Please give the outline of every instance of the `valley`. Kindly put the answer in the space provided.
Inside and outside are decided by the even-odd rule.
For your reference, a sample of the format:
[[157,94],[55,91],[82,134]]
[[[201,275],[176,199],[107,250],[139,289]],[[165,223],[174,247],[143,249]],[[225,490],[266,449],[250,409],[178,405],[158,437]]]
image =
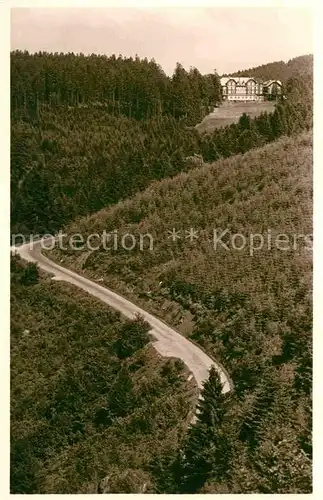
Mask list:
[[[244,70],[244,74],[281,80],[285,96],[273,101],[227,104],[222,99],[220,77],[217,72],[202,74],[192,66],[187,72],[179,62],[169,77],[155,61],[136,57],[17,51],[11,52],[11,242],[64,233],[66,246],[57,243],[53,249],[17,247],[11,258],[11,492],[22,494],[150,493],[179,494],[311,493],[312,446],[312,122],[313,118],[312,57],[305,56]],[[107,247],[101,235],[110,237]]]

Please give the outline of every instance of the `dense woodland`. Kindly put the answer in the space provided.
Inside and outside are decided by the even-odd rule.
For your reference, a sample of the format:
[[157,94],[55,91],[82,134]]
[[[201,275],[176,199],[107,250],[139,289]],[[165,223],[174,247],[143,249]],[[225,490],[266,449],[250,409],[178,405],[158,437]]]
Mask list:
[[[120,248],[108,251],[101,246],[96,250],[55,250],[51,256],[93,279],[103,277],[104,283],[161,317],[201,346],[224,366],[233,380],[234,390],[224,402],[226,416],[219,428],[216,416],[209,419],[199,431],[192,430],[192,447],[197,447],[197,451],[184,452],[184,457],[167,457],[173,476],[163,476],[164,491],[248,493],[292,493],[309,492],[311,487],[311,305],[312,161],[311,134],[307,133],[297,137],[283,138],[265,146],[155,183],[145,191],[132,198],[73,223],[67,230],[68,235],[81,233],[85,240],[89,234],[118,230],[119,238],[126,233],[136,235],[150,233],[154,239],[154,250],[140,250],[139,244],[131,251]],[[248,239],[252,233],[264,234],[264,248],[250,255],[250,244],[239,251],[232,246],[229,235],[241,233]],[[229,232],[223,239],[229,250],[213,244],[213,228],[221,230],[228,228]],[[290,240],[289,248],[278,249],[274,244],[275,238],[280,233],[286,234]],[[187,467],[187,482],[183,485],[176,475],[178,466]],[[199,237],[191,242],[184,233],[192,227],[197,230]],[[182,236],[174,242],[167,236],[174,226]],[[272,244],[265,243],[268,228],[271,232]],[[293,235],[306,235],[297,239],[297,246],[293,246]],[[217,455],[217,440],[219,435],[221,450]],[[200,473],[195,482],[196,467],[200,467]]]
[[[89,57],[70,55],[36,54],[14,52],[11,57],[12,75],[11,183],[11,217],[12,233],[54,233],[76,217],[94,212],[146,188],[153,180],[173,176],[197,165],[186,158],[199,154],[207,162],[243,152],[271,141],[284,134],[290,135],[312,127],[312,77],[310,73],[305,78],[295,75],[286,84],[286,99],[277,105],[275,112],[270,115],[264,114],[254,120],[243,116],[239,123],[200,136],[194,127],[188,127],[196,110],[200,108],[202,102],[214,103],[219,97],[218,76],[202,76],[195,70],[187,72],[178,65],[171,80],[166,77],[154,62],[94,56]],[[163,113],[147,113],[143,110],[149,101],[151,88],[142,85],[142,109],[136,118],[125,111],[123,103],[129,100],[120,90],[124,85],[135,99],[142,80],[155,83],[155,93],[163,80],[170,94],[177,97],[175,108],[182,106],[184,111],[173,114],[174,105],[165,105]],[[90,100],[97,91],[101,100],[104,86],[113,84],[104,78],[105,70],[109,75],[115,67],[115,87],[120,104],[118,114],[108,106],[97,106]],[[89,97],[86,105],[68,101],[73,92]],[[59,102],[49,98],[53,93],[61,96]],[[195,89],[194,97],[191,106],[189,95]],[[65,91],[64,82],[69,82],[69,92]],[[126,85],[127,77],[135,80]],[[193,124],[200,120],[195,116]],[[205,88],[209,89],[206,98]]]
[[238,71],[224,76],[240,76],[249,75],[263,80],[278,79],[284,84],[291,78],[295,77],[296,74],[307,78],[309,74],[313,73],[313,56],[309,54],[297,57],[292,59],[287,62],[279,61],[266,64],[260,66]]
[[[189,426],[194,387],[188,385],[182,364],[159,359],[148,343],[147,326],[139,320],[131,324],[71,287],[40,276],[36,266],[12,260],[12,428],[12,493],[89,493],[98,492],[205,493],[309,493],[311,489],[311,253],[302,238],[296,250],[261,250],[251,257],[248,248],[238,251],[213,250],[212,229],[229,228],[232,233],[264,233],[311,234],[312,206],[311,148],[312,106],[312,73],[310,56],[253,69],[260,78],[278,78],[283,81],[285,98],[278,102],[274,112],[251,119],[244,114],[238,123],[200,136],[193,127],[220,98],[218,74],[202,76],[194,69],[187,72],[179,64],[170,79],[154,61],[114,57],[12,52],[11,215],[13,233],[52,233],[60,229],[81,235],[118,229],[119,233],[153,234],[154,251],[74,251],[53,251],[50,256],[122,293],[175,326],[223,364],[233,380],[234,390],[224,397],[215,371],[205,384],[197,424]],[[182,231],[197,228],[200,237],[191,243],[184,237],[174,242],[166,236],[173,226]]]
[[11,266],[11,492],[23,494],[78,493],[116,493],[157,492],[158,478],[154,471],[156,464],[167,453],[174,454],[191,417],[196,388],[192,381],[187,383],[187,372],[180,360],[160,358],[149,343],[148,326],[139,318],[135,321],[123,320],[119,314],[110,310],[103,304],[71,286],[54,282],[47,276],[40,276],[35,264],[26,264],[18,258],[12,258]]
[[37,114],[44,103],[54,107],[66,106],[71,108],[81,106],[93,106],[106,107],[109,113],[115,116],[125,115],[130,118],[145,119],[167,114],[176,118],[189,117],[197,122],[205,113],[221,100],[220,82],[217,73],[202,75],[195,67],[187,71],[178,63],[171,78],[167,76],[159,65],[153,60],[111,56],[95,55],[46,53],[42,52],[31,54],[27,52],[16,51],[11,53],[11,110],[26,109]]

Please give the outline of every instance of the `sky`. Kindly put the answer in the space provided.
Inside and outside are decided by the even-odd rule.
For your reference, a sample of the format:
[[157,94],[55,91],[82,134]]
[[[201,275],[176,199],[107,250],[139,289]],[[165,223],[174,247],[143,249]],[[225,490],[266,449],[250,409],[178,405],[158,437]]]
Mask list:
[[11,12],[11,49],[27,50],[32,53],[38,51],[112,54],[153,58],[161,65],[167,74],[172,74],[177,61],[187,69],[191,66],[197,67],[203,74],[217,70],[219,74],[241,70],[269,62],[282,60],[286,61],[293,57],[313,52],[311,11],[304,8],[251,7],[237,8],[208,7],[128,8],[14,8]]

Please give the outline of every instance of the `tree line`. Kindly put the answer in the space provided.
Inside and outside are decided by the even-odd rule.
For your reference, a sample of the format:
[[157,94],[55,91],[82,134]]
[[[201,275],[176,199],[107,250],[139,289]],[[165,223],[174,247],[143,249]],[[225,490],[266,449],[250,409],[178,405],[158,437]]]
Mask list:
[[44,107],[35,115],[29,110],[21,109],[13,113],[11,132],[11,216],[12,232],[28,234],[32,232],[41,233],[57,231],[76,217],[95,212],[103,207],[128,197],[146,188],[152,181],[176,175],[199,164],[188,158],[199,154],[205,162],[215,161],[265,144],[283,135],[290,135],[312,127],[312,116],[311,83],[306,79],[294,78],[286,83],[286,99],[279,102],[273,114],[264,114],[252,120],[244,114],[238,123],[216,130],[210,134],[199,135],[195,128],[189,127],[182,121],[168,114],[139,120],[123,116],[114,116],[107,108],[95,107],[84,108]]
[[239,71],[225,75],[223,76],[243,76],[247,75],[264,80],[277,79],[281,81],[285,84],[291,78],[298,76],[310,77],[313,72],[313,55],[309,54],[296,57],[291,59],[286,62],[280,61],[273,62]]
[[13,51],[11,55],[11,110],[27,109],[37,115],[44,104],[53,107],[87,107],[91,106],[106,107],[109,113],[115,116],[123,115],[129,118],[146,119],[163,115],[170,115],[176,118],[185,118],[195,122],[200,119],[221,100],[221,90],[219,78],[216,72],[204,76],[194,67],[187,71],[178,62],[172,77],[168,77],[154,60],[117,56],[94,55],[53,53],[39,52],[31,55],[26,51]]

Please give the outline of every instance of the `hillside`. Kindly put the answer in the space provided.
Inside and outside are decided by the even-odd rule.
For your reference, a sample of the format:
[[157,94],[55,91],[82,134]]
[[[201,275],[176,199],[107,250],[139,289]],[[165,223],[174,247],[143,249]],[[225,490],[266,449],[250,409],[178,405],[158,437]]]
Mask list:
[[[223,364],[233,379],[235,390],[231,402],[230,418],[223,429],[231,444],[225,475],[219,477],[212,471],[203,486],[192,486],[190,492],[253,493],[305,493],[311,490],[311,306],[312,160],[312,148],[310,132],[294,137],[284,138],[257,149],[155,183],[142,193],[92,215],[76,221],[65,230],[69,236],[79,232],[84,239],[90,234],[114,231],[119,244],[108,248],[55,250],[51,255],[67,266],[78,270],[131,298],[158,315],[200,344]],[[153,240],[153,248],[140,248],[137,243],[132,250],[123,249],[120,240],[125,233],[133,234],[137,242],[140,235],[149,234]],[[214,230],[220,235],[226,231],[221,243],[215,243]],[[174,242],[168,233],[174,229],[179,232]],[[255,249],[261,240],[263,236],[263,248]]]
[[179,360],[161,358],[148,343],[147,326],[141,321],[127,321],[101,303],[70,285],[54,282],[46,275],[39,275],[35,266],[14,258],[11,263],[11,493],[39,494],[98,493],[99,482],[104,493],[158,492],[159,484],[154,472],[164,454],[175,452],[192,414],[192,405],[196,400],[196,389]]
[[[26,51],[13,51],[11,58],[11,233],[54,233],[74,219],[97,211],[146,189],[151,182],[176,175],[197,165],[185,160],[194,155],[201,155],[206,162],[243,152],[271,141],[282,135],[290,135],[312,128],[312,70],[308,55],[288,62],[289,72],[284,91],[287,99],[277,104],[275,113],[271,104],[263,103],[228,108],[220,107],[200,124],[202,119],[221,101],[220,81],[217,73],[203,75],[195,68],[186,71],[180,64],[176,65],[172,77],[168,77],[154,60],[100,55],[64,54],[41,52],[30,54]],[[244,112],[252,119],[238,122]],[[273,63],[284,73],[285,63]]]
[[[313,55],[304,55],[292,59],[287,62],[282,61],[274,62],[224,75],[222,76],[241,76],[248,75],[263,80],[277,79],[283,82],[285,89],[285,94],[294,79],[301,79],[306,86],[306,92],[308,101],[312,101],[313,88],[312,90],[313,80]],[[275,103],[271,102],[253,103],[224,103],[217,107],[198,124],[196,125],[196,129],[201,133],[205,132],[209,133],[220,127],[224,127],[238,122],[240,116],[244,113],[253,118],[265,112],[270,113],[274,111]],[[294,100],[295,95],[291,101],[297,106],[298,103]]]
[[[179,63],[170,79],[154,60],[77,54],[30,53],[17,51],[11,54],[11,233],[55,233],[63,227],[69,235],[111,232],[108,248],[53,250],[51,257],[126,296],[182,332],[223,364],[233,381],[235,390],[222,399],[220,385],[212,373],[205,387],[204,409],[198,424],[187,429],[191,413],[191,396],[197,392],[179,361],[164,361],[148,344],[146,327],[142,322],[130,323],[75,289],[38,275],[34,267],[12,262],[12,493],[86,493],[102,492],[200,493],[302,493],[311,491],[311,251],[311,189],[312,64],[311,55],[246,70],[257,77],[282,79],[286,98],[274,107],[241,109],[212,123],[221,128],[194,127],[221,97],[218,74],[202,75],[193,67],[187,72]],[[280,234],[296,238],[293,249],[277,249],[272,242]],[[265,249],[251,249],[251,239],[256,232],[255,246],[263,236]],[[215,247],[214,230],[226,231],[223,241]]]
[[223,102],[221,106],[217,107],[198,124],[195,127],[200,134],[208,133],[212,133],[215,129],[228,126],[238,123],[242,115],[245,114],[251,118],[251,119],[259,116],[263,113],[271,113],[274,111],[276,102],[270,101],[266,101],[262,102],[247,102],[243,103],[239,102],[237,103]]
[[307,55],[304,55],[293,58],[286,62],[280,61],[273,62],[255,67],[242,70],[223,76],[236,76],[249,75],[264,80],[276,79],[280,80],[285,84],[289,78],[293,78],[300,75],[306,77],[313,75],[313,57],[312,53]]
[[292,135],[312,127],[312,98],[310,86],[306,80],[295,79],[286,86],[287,100],[276,105],[274,113],[264,114],[252,119],[242,116],[237,123],[226,126],[209,133],[200,134],[192,127],[188,130],[184,122],[171,116],[167,116],[138,120],[124,116],[115,116],[107,109],[93,108],[42,107],[36,117],[23,110],[13,118],[11,128],[11,233],[53,233],[77,217],[84,216],[142,191],[153,181],[172,176],[198,165],[186,160],[194,154],[200,155],[208,162],[246,151],[274,140],[282,135]]

